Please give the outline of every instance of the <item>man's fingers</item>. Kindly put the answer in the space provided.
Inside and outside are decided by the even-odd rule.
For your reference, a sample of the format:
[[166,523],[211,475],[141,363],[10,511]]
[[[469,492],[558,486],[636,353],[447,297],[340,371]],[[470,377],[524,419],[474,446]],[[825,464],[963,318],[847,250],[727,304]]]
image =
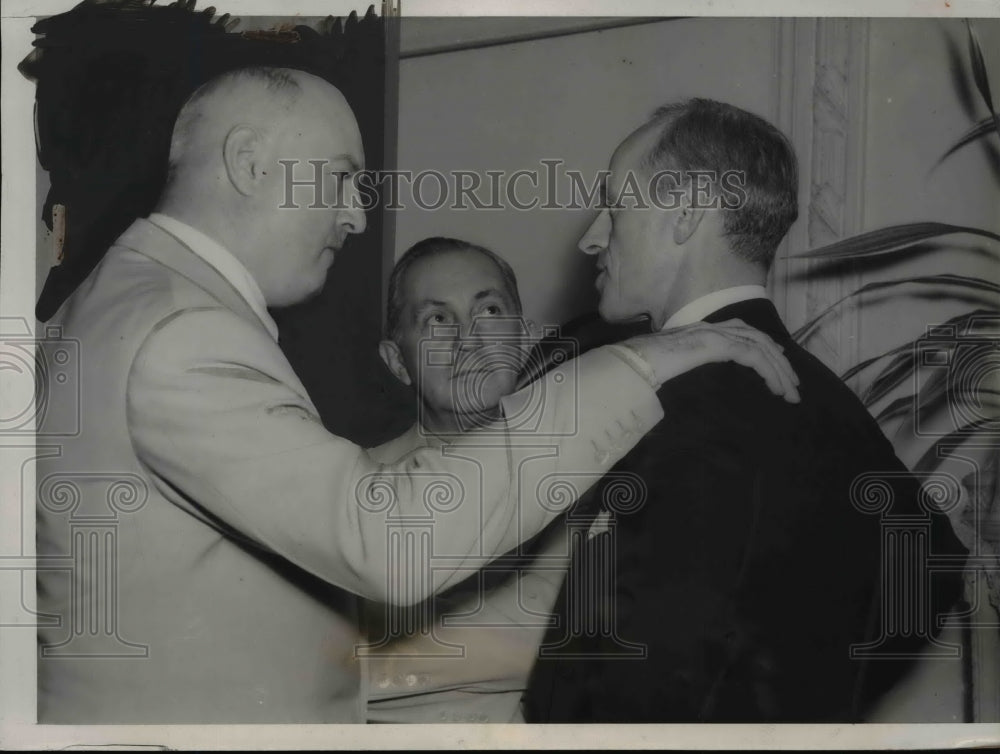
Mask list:
[[765,381],[771,391],[791,402],[796,403],[801,400],[797,389],[798,379],[782,349],[766,334],[748,326],[740,320],[732,320],[716,325],[704,324],[705,337],[717,337],[722,339],[724,345],[720,353],[721,360],[731,360],[753,369],[758,372]]
[[787,392],[774,363],[759,349],[749,345],[744,347],[736,347],[732,349],[732,361],[754,369],[764,380],[770,390],[777,395],[787,397]]
[[738,344],[734,343],[731,353],[731,358],[735,362],[754,369],[764,380],[770,390],[775,394],[784,398],[789,402],[796,403],[800,401],[800,397],[785,367],[766,349],[748,341],[744,341]]
[[796,404],[800,399],[797,388],[798,379],[782,350],[770,337],[738,320],[731,320],[720,324],[698,323],[652,335],[634,337],[624,342],[643,356],[652,367],[658,382],[662,383],[680,374],[707,363],[731,361],[750,367],[759,373],[771,391]]
[[763,355],[771,361],[782,384],[786,388],[783,394],[795,396],[797,401],[798,393],[796,387],[798,383],[798,377],[784,353],[778,345],[767,335],[757,332],[755,340]]
[[796,403],[801,400],[796,385],[798,379],[787,358],[774,342],[769,337],[762,333],[758,333],[759,337],[750,336],[754,344],[750,350],[760,355],[761,358],[766,360],[772,371],[773,376],[780,386],[780,391],[773,391],[791,402]]
[[721,323],[720,327],[735,337],[748,338],[754,342],[774,364],[781,382],[792,389],[787,392],[794,393],[797,397],[797,392],[794,388],[799,385],[799,379],[784,353],[784,349],[767,334],[747,325],[742,320],[734,319]]
[[782,389],[780,395],[790,402],[795,403],[800,402],[800,396],[796,386],[798,378],[784,354],[766,346],[761,352],[763,358],[767,358],[773,369]]

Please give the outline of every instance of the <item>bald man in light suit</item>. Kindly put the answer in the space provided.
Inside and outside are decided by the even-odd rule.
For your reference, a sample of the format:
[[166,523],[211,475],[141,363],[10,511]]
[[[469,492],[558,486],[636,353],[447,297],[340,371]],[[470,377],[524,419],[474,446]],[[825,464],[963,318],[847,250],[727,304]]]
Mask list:
[[[743,326],[702,327],[593,352],[544,379],[545,403],[537,425],[544,442],[507,431],[506,419],[525,399],[524,390],[504,400],[502,418],[448,447],[420,450],[392,464],[376,464],[360,447],[326,432],[305,390],[278,346],[268,308],[295,304],[320,290],[335,254],[366,222],[353,178],[365,166],[361,137],[352,111],[339,91],[318,77],[285,69],[253,68],[231,72],[201,87],[181,111],[174,129],[169,180],[155,213],[128,228],[52,321],[79,343],[82,402],[53,390],[45,418],[55,426],[79,410],[81,432],[61,443],[60,455],[39,462],[37,545],[40,558],[73,556],[74,568],[39,571],[39,610],[61,620],[39,628],[39,721],[45,723],[157,723],[360,722],[365,719],[356,660],[356,595],[406,605],[454,582],[466,556],[503,553],[542,528],[558,514],[527,495],[544,475],[607,470],[663,417],[654,390],[671,377],[705,362],[734,359],[754,366],[775,391],[795,399],[790,369],[770,340]],[[387,536],[387,520],[406,533],[408,520],[425,513],[425,494],[444,479],[463,503],[435,523],[435,543],[447,546],[455,574],[438,572],[434,584],[396,561]],[[281,159],[303,167],[324,159],[324,209],[307,200],[291,209]],[[104,521],[105,536],[80,534]],[[56,489],[76,491],[68,506]]]

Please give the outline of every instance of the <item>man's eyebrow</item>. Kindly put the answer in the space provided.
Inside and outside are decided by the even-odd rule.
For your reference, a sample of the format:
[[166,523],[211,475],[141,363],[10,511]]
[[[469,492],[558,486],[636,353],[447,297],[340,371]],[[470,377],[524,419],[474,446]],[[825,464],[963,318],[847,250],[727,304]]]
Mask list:
[[479,291],[474,295],[474,300],[480,300],[492,296],[504,297],[504,292],[497,288],[490,288]]
[[617,196],[612,198],[610,194],[611,190],[610,185],[611,176],[607,175],[602,183],[602,197],[604,202],[603,206],[612,209],[621,208],[621,194],[624,190],[625,186],[623,185]]
[[447,306],[447,303],[443,301],[432,299],[424,299],[415,303],[413,309],[418,312],[428,308]]

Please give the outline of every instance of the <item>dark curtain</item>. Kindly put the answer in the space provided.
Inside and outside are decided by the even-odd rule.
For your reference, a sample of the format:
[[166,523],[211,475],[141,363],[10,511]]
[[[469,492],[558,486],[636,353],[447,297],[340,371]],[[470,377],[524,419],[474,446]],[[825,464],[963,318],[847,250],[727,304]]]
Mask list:
[[[19,65],[22,73],[36,82],[37,158],[52,182],[41,216],[51,231],[53,205],[66,207],[66,232],[61,263],[50,270],[36,307],[36,318],[46,322],[99,261],[108,247],[136,218],[146,216],[155,205],[164,184],[172,125],[182,105],[197,87],[221,72],[246,65],[273,65],[304,70],[328,80],[342,91],[356,113],[363,136],[368,169],[382,170],[386,130],[385,103],[387,64],[395,66],[395,51],[386,52],[386,22],[369,9],[364,18],[326,19],[317,29],[284,23],[272,31],[239,32],[229,15],[216,16],[214,7],[197,12],[191,0],[160,7],[141,0],[86,0],[68,12],[41,20],[33,27],[36,49]],[[413,418],[412,397],[395,382],[378,360],[376,346],[380,335],[383,228],[381,206],[369,211],[367,232],[351,238],[333,266],[322,294],[306,304],[273,313],[280,330],[280,343],[331,431],[365,445],[375,444],[403,430]]]

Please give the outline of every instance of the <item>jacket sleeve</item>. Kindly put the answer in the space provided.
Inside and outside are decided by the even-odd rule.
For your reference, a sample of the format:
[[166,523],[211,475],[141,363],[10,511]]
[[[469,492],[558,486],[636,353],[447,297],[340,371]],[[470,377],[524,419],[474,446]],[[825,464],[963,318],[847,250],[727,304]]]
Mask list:
[[[431,693],[457,688],[486,693],[501,691],[523,691],[545,632],[551,620],[550,614],[568,565],[566,528],[561,518],[544,530],[531,550],[533,558],[521,556],[494,586],[481,579],[468,580],[458,590],[436,597],[428,604],[422,620],[395,618],[395,626],[421,626],[421,630],[407,630],[373,652],[367,660],[373,676],[391,679],[412,674],[417,678],[414,685],[401,690],[398,684],[372,690],[371,699]],[[402,609],[384,605],[370,605],[369,617],[377,628],[371,639],[380,640],[388,633],[389,611]],[[463,648],[463,657],[437,658],[441,643]]]
[[663,415],[649,382],[606,348],[569,362],[504,400],[505,421],[481,431],[467,433],[445,448],[419,450],[392,464],[376,464],[362,448],[327,432],[280,349],[262,330],[223,309],[190,309],[173,315],[153,329],[137,352],[129,378],[126,397],[130,432],[137,456],[167,499],[231,535],[277,554],[330,583],[371,599],[412,605],[461,578],[461,569],[503,553],[539,531],[632,447]]

